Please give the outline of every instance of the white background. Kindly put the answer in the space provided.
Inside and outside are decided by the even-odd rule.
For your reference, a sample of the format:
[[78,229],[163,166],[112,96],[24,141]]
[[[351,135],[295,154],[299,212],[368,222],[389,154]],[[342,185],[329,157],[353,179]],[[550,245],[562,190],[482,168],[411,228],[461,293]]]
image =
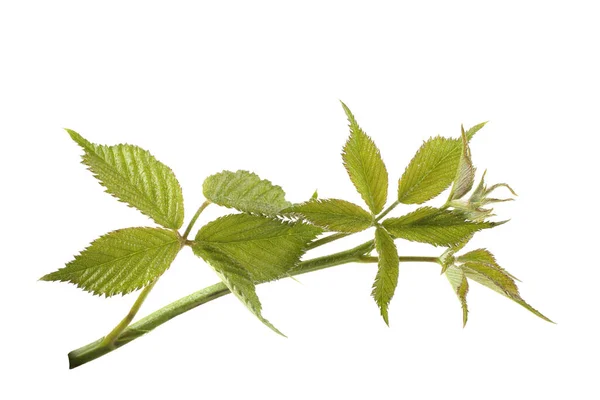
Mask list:
[[[417,2],[266,2],[240,2],[57,2],[3,1],[0,6],[0,193],[2,260],[0,281],[2,398],[195,398],[304,399],[354,398],[461,399],[598,398],[599,333],[598,198],[599,23],[593,2]],[[390,192],[393,197],[398,178],[422,141],[434,134],[458,136],[461,126],[491,121],[472,141],[473,158],[480,174],[487,167],[489,182],[509,182],[519,194],[517,201],[497,206],[498,218],[511,218],[510,224],[479,234],[469,248],[487,246],[507,270],[519,277],[522,297],[559,324],[549,324],[486,288],[471,284],[469,324],[462,329],[460,305],[446,280],[432,264],[401,264],[400,282],[390,310],[391,328],[386,328],[370,295],[375,265],[350,265],[258,287],[266,317],[290,337],[286,340],[271,333],[230,295],[187,313],[113,353],[69,372],[66,353],[106,334],[127,312],[136,295],[107,299],[92,296],[71,285],[36,281],[39,277],[58,268],[100,234],[119,228],[152,224],[147,218],[109,197],[79,162],[81,151],[61,128],[70,127],[98,144],[133,143],[146,148],[175,171],[184,191],[188,219],[201,201],[202,178],[224,169],[249,169],[285,188],[291,201],[304,201],[318,188],[320,195],[361,202],[341,165],[340,150],[349,132],[338,99],[345,101],[380,148],[390,174]],[[150,294],[142,315],[216,281],[215,275],[186,249]],[[398,241],[402,255],[438,255],[442,250]],[[212,206],[200,220],[204,223],[223,212]],[[359,237],[329,248],[333,252],[361,241]]]

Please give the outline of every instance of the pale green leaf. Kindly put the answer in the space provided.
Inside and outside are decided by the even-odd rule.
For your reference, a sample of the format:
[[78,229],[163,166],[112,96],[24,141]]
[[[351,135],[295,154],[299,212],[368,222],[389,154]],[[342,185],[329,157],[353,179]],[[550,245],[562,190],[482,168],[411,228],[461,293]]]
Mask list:
[[468,308],[466,298],[469,288],[465,273],[464,274],[463,270],[453,265],[451,265],[446,269],[445,274],[450,283],[458,297],[461,304],[462,309],[463,313],[463,327],[466,325],[468,317]]
[[378,271],[372,289],[372,295],[379,307],[382,316],[386,324],[389,326],[388,307],[397,286],[399,273],[399,258],[397,249],[392,238],[386,230],[379,225],[375,232],[375,243],[378,256]]
[[[408,165],[398,183],[398,201],[405,204],[421,204],[439,195],[452,184],[461,158],[462,148],[462,140],[446,138],[438,136],[425,141]],[[484,122],[469,129],[465,134],[469,141],[485,124]]]
[[510,274],[498,266],[491,264],[482,262],[468,261],[460,265],[460,267],[468,278],[473,280],[505,296],[519,304],[537,316],[549,322],[553,322],[523,300],[520,295],[516,284]]
[[515,277],[509,273],[505,270],[497,263],[496,259],[493,254],[486,249],[477,249],[464,254],[457,257],[458,261],[463,263],[470,262],[480,263],[488,265],[492,267],[500,270],[508,275],[513,279],[520,281]]
[[351,180],[359,193],[373,214],[377,214],[382,211],[387,199],[388,181],[388,174],[380,153],[373,141],[360,127],[348,107],[343,102],[341,103],[348,118],[350,130],[350,135],[342,151],[343,162]]
[[111,296],[117,294],[125,294],[143,287],[164,273],[175,258],[182,245],[179,235],[171,230],[156,228],[128,228],[115,231],[101,237],[94,242],[72,261],[62,268],[41,278],[45,281],[62,281],[72,283],[86,291],[101,295]]
[[235,296],[262,322],[276,333],[285,336],[266,319],[262,315],[262,306],[258,297],[252,277],[248,270],[231,258],[217,250],[207,248],[200,246],[194,246],[193,250],[195,254],[205,260],[215,271],[222,281]]
[[449,197],[449,201],[460,199],[470,191],[474,183],[475,173],[475,169],[472,163],[470,150],[467,137],[462,126],[461,125],[462,143],[462,150],[453,185]]
[[383,225],[394,237],[419,242],[428,243],[437,246],[454,246],[458,245],[467,239],[476,232],[482,229],[493,227],[501,223],[485,222],[475,222],[469,221],[465,218],[464,214],[454,210],[442,209],[438,209],[430,207],[422,207],[406,215],[396,218],[390,218],[384,221]]
[[210,201],[216,204],[227,207],[236,209],[240,211],[271,216],[275,216],[283,209],[291,206],[291,203],[285,200],[285,193],[281,187],[273,184],[267,180],[261,179],[255,174],[247,171],[239,170],[235,172],[225,171],[210,176],[203,182],[203,192],[205,197]]
[[372,215],[357,205],[344,200],[334,199],[324,199],[320,200],[313,200],[297,205],[292,208],[292,212],[298,214],[307,220],[316,225],[331,231],[344,232],[359,232],[366,229],[371,226],[373,219]]
[[149,152],[136,146],[124,144],[109,146],[93,144],[74,131],[67,129],[72,139],[84,149],[83,162],[106,189],[108,193],[131,206],[136,208],[162,226],[173,229],[179,229],[183,223],[184,213],[183,198],[181,188],[172,170],[152,156]]
[[280,278],[286,276],[289,272],[299,261],[307,246],[317,235],[321,233],[321,229],[312,225],[296,222],[286,222],[276,219],[263,216],[248,214],[232,214],[217,219],[205,225],[199,230],[195,239],[194,248],[200,248],[217,250],[248,270],[255,281],[266,281]]

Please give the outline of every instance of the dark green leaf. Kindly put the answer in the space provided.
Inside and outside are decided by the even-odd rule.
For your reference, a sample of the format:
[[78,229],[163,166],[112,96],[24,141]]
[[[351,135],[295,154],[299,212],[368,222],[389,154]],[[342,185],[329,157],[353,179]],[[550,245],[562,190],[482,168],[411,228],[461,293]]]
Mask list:
[[164,273],[175,258],[181,247],[180,237],[177,233],[170,230],[157,228],[128,228],[111,232],[96,240],[64,268],[40,278],[46,281],[61,281],[70,282],[83,289],[94,294],[110,296],[117,294],[125,294],[143,287]]
[[370,227],[373,221],[372,215],[359,206],[347,201],[335,199],[323,199],[321,200],[313,200],[294,206],[292,210],[312,223],[316,225],[332,231],[353,233],[361,231]]
[[283,209],[291,206],[291,203],[285,200],[285,193],[281,187],[274,185],[269,180],[262,180],[255,174],[247,171],[239,170],[235,172],[225,171],[210,176],[204,181],[203,188],[204,196],[213,203],[245,212],[267,215],[268,216],[275,216]]
[[173,229],[179,229],[183,223],[184,215],[183,198],[181,188],[172,170],[157,160],[147,151],[135,146],[124,144],[112,146],[99,145],[91,143],[74,131],[67,129],[72,139],[84,149],[83,162],[106,189],[108,193],[136,208],[162,226]]
[[351,180],[359,193],[373,214],[377,214],[381,212],[386,203],[388,186],[388,173],[381,157],[380,152],[372,140],[360,127],[348,107],[342,101],[342,105],[349,121],[350,132],[350,136],[343,149],[342,155],[344,164]]
[[428,243],[437,246],[454,246],[458,245],[467,239],[474,233],[482,229],[494,227],[500,223],[486,222],[476,222],[468,221],[463,214],[454,210],[440,209],[429,207],[422,207],[410,213],[398,218],[389,218],[383,222],[384,227],[395,237],[418,242]]
[[394,294],[398,282],[399,270],[399,259],[396,247],[392,238],[384,228],[377,226],[375,233],[375,242],[378,255],[378,271],[372,289],[372,295],[379,307],[382,316],[386,324],[389,326],[388,309],[389,304]]
[[321,232],[320,228],[299,222],[293,223],[257,215],[243,214],[232,214],[220,218],[205,225],[198,231],[195,241],[194,248],[216,250],[235,261],[249,271],[255,281],[266,281],[283,277],[297,264],[308,244]]

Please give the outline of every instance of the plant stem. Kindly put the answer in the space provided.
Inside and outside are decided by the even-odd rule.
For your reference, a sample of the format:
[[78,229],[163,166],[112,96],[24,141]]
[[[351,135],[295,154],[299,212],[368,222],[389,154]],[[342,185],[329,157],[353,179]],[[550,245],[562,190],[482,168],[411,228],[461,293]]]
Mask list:
[[188,225],[184,233],[183,237],[183,241],[187,240],[188,237],[190,232],[197,220],[200,215],[204,210],[211,202],[207,199],[199,208]]
[[[70,369],[77,367],[102,356],[140,337],[173,318],[206,303],[230,293],[229,289],[222,283],[217,283],[182,298],[154,312],[120,331],[119,335],[113,340],[111,346],[107,345],[106,338],[102,338],[69,353]],[[374,242],[371,240],[351,249],[329,255],[300,262],[290,273],[290,277],[353,262],[375,262],[373,258],[365,256],[374,249]],[[437,262],[437,257],[400,257],[401,261]]]
[[378,222],[383,218],[390,212],[398,205],[400,204],[399,201],[396,201],[392,204],[378,216],[377,217],[374,222]]
[[131,322],[136,315],[146,298],[156,283],[158,278],[144,287],[134,304],[128,313],[123,319],[108,335],[104,337],[102,344],[109,347],[114,346],[114,342],[125,329]]
[[351,235],[351,233],[345,233],[339,232],[323,238],[314,241],[309,244],[306,248],[306,250],[310,250],[342,238]]

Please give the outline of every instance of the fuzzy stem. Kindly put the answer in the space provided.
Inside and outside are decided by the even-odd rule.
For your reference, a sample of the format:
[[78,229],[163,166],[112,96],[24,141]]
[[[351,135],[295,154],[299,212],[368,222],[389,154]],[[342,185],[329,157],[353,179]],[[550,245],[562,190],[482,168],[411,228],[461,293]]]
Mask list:
[[[208,302],[230,293],[229,289],[222,283],[217,283],[182,298],[152,313],[122,330],[109,347],[106,342],[106,338],[102,338],[69,353],[70,369],[77,367],[102,356],[140,337],[173,318]],[[337,253],[300,262],[288,275],[293,276],[303,274],[339,265],[355,262],[377,262],[366,255],[373,250],[375,243],[371,240],[351,249]],[[439,262],[437,257],[400,257],[401,261]]]
[[188,225],[185,231],[183,236],[183,240],[186,241],[188,237],[190,232],[197,220],[200,215],[204,210],[211,202],[207,199],[199,208]]
[[376,217],[375,222],[378,222],[383,218],[390,212],[398,205],[400,204],[399,201],[396,201],[393,203],[385,210]]

